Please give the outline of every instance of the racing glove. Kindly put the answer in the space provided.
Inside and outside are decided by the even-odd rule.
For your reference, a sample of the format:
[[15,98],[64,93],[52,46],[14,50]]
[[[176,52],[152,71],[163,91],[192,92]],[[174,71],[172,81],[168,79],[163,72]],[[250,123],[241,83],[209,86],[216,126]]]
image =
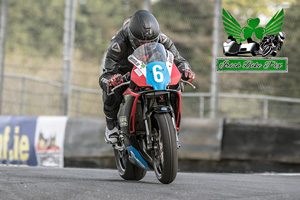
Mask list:
[[113,77],[108,80],[108,86],[106,87],[111,88],[112,88],[117,86],[125,82],[130,80],[130,74],[129,72],[124,75],[118,74],[117,74],[113,76]]
[[195,73],[190,70],[186,69],[183,69],[181,73],[182,75],[182,79],[191,83],[195,78]]

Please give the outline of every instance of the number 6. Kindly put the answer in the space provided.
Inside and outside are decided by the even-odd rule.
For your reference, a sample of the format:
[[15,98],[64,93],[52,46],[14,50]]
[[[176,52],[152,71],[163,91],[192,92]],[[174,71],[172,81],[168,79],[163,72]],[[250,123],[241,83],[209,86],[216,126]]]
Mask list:
[[162,70],[162,67],[159,65],[155,65],[153,68],[153,70],[154,80],[159,83],[162,82],[163,82],[163,77],[164,79],[163,74],[161,71],[157,71],[157,69]]

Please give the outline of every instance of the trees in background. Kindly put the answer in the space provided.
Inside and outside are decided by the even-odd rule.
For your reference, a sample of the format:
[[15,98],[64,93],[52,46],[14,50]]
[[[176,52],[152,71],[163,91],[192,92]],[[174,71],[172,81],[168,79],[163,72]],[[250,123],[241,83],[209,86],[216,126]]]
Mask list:
[[[210,91],[210,68],[212,49],[213,0],[202,1],[196,0],[162,0],[153,2],[151,9],[159,21],[162,31],[172,39],[179,51],[189,62],[197,75],[195,82],[197,86],[197,91],[206,92]],[[10,0],[7,36],[7,54],[23,53],[24,57],[30,55],[39,55],[45,58],[54,57],[61,60],[62,50],[64,14],[64,0],[41,1],[31,0],[22,1]],[[124,19],[142,7],[142,1],[136,0],[84,0],[77,3],[76,22],[75,49],[78,53],[76,59],[96,59],[100,65],[103,53],[107,50],[111,38],[120,28]],[[221,74],[221,92],[253,93],[286,96],[300,97],[297,83],[300,78],[299,63],[298,56],[300,51],[298,47],[299,35],[299,1],[287,0],[292,3],[291,8],[285,9],[285,16],[283,28],[287,35],[283,48],[278,56],[289,56],[289,74]],[[223,0],[223,7],[246,23],[246,19],[252,17],[259,17],[262,13],[269,17],[273,15],[281,5],[281,0],[264,0],[260,1],[240,0]],[[99,76],[98,69],[94,68],[95,76]],[[224,42],[226,38],[225,33],[220,41]],[[222,56],[222,47],[220,43],[220,56]],[[274,9],[267,9],[268,4]],[[224,32],[222,24],[220,31]]]

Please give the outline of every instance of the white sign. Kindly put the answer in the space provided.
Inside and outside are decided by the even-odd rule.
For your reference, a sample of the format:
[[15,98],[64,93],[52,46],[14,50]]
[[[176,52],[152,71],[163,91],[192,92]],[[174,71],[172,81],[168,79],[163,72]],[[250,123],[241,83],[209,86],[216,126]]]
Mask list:
[[64,167],[64,138],[67,120],[67,117],[59,116],[42,116],[37,119],[36,131],[35,136],[35,144],[37,156],[38,166]]

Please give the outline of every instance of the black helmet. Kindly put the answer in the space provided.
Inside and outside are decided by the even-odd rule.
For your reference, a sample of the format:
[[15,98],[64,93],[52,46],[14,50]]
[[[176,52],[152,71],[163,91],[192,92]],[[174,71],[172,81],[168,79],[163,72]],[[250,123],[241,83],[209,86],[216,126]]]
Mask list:
[[160,33],[160,30],[159,25],[155,17],[149,12],[145,10],[142,10],[138,11],[132,16],[130,20],[128,29],[129,39],[132,46],[135,49],[141,45],[145,43],[154,42],[158,42]]

